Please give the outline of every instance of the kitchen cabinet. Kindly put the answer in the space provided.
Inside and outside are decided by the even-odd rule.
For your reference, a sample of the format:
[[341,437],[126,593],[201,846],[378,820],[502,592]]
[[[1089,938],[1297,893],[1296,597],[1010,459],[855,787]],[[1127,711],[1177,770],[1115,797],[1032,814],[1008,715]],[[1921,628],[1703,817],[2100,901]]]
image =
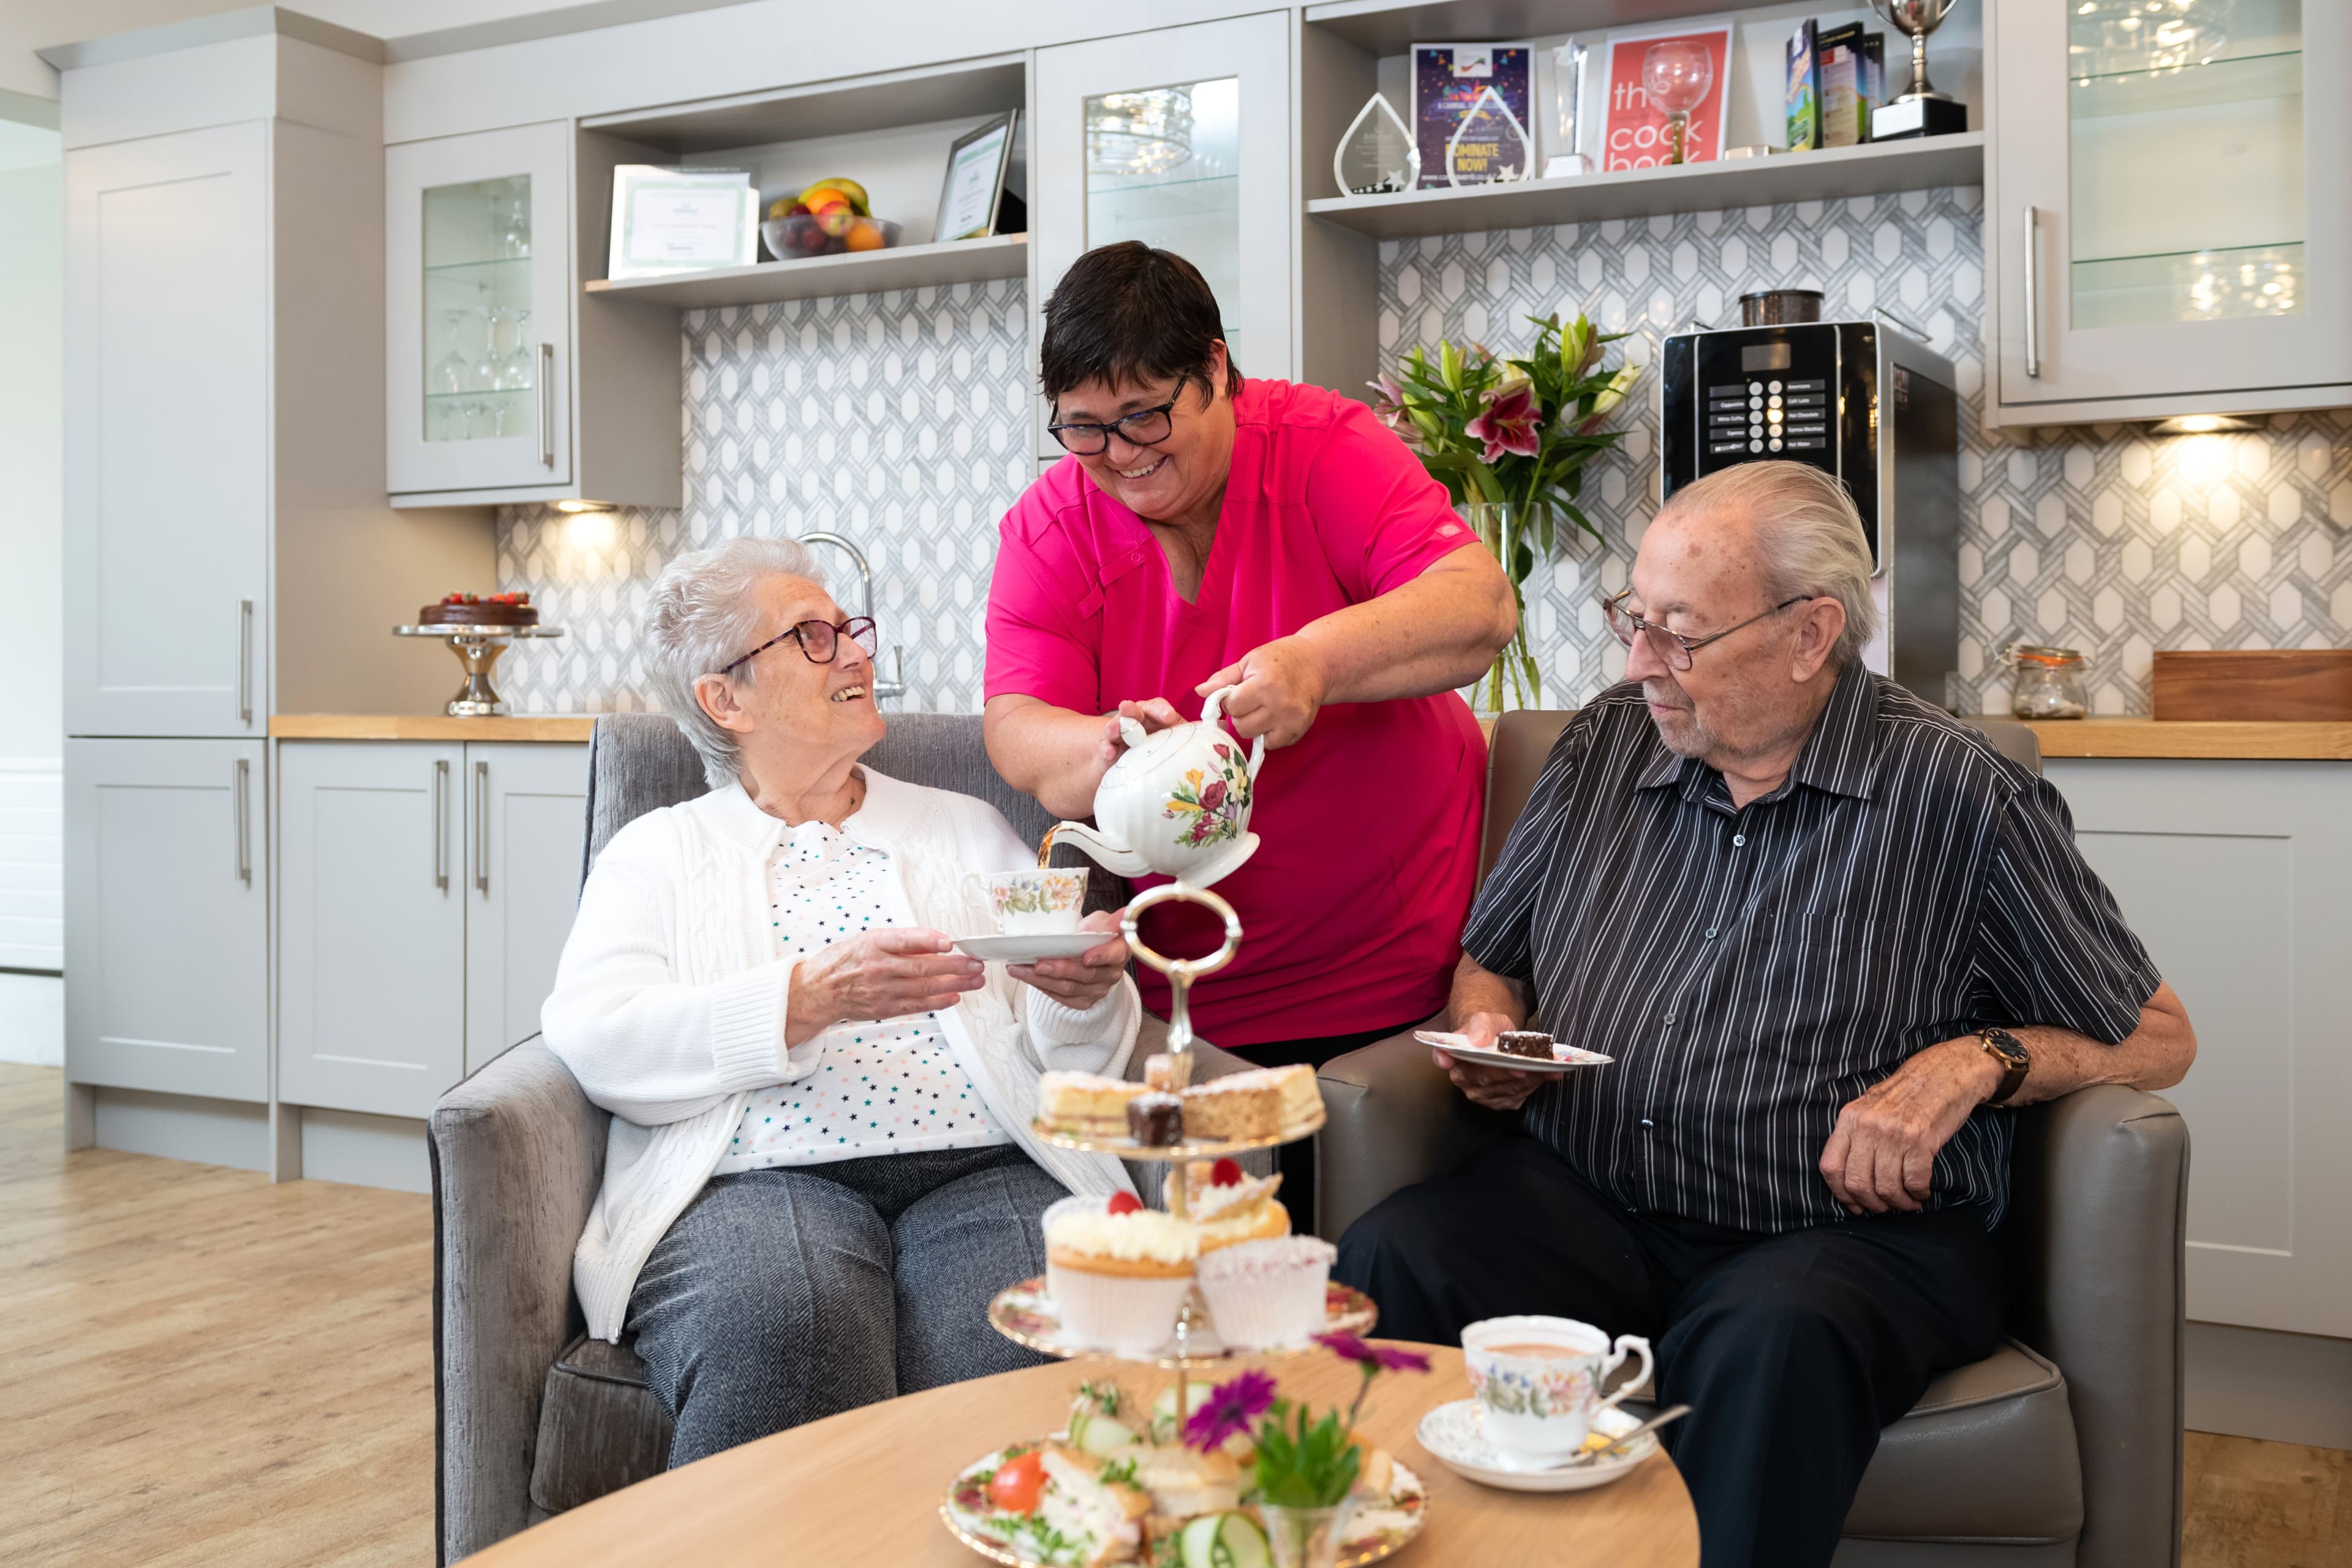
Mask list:
[[[1031,220],[1036,274],[1031,292],[1033,363],[1043,335],[1043,306],[1064,272],[1087,249],[1132,238],[1183,256],[1200,269],[1220,302],[1233,361],[1248,374],[1287,378],[1293,374],[1292,239],[1297,211],[1291,124],[1288,16],[1273,12],[1037,50],[1033,80]],[[1058,457],[1041,402],[1035,434],[1040,456]]]
[[2194,1320],[2311,1334],[2352,1337],[2352,1218],[2341,1198],[2352,1186],[2352,1143],[2339,1127],[2341,1107],[2352,1099],[2352,1053],[2346,1049],[2346,1019],[2352,1016],[2352,921],[2339,890],[2352,881],[2352,831],[2342,810],[2352,763],[2314,761],[2047,760],[2044,770],[2073,808],[2079,844],[2185,1005],[2199,1037],[2199,1058],[2184,1082],[2162,1092],[2181,1110],[2193,1141],[2188,1216],[2188,1316]]
[[68,739],[64,755],[67,1060],[73,1083],[257,1103],[268,1099],[267,864],[262,741]]
[[73,150],[65,154],[64,448],[65,720],[68,734],[258,737],[268,704],[270,468],[269,124],[256,121]]
[[446,1088],[534,1030],[576,902],[586,787],[584,746],[419,742],[299,742],[278,747],[280,852],[278,1099],[292,1104],[421,1119]]
[[2352,402],[2352,165],[2341,154],[2352,135],[2352,8],[2302,0],[2239,0],[2224,28],[2201,12],[2158,19],[2117,0],[2001,7],[1996,34],[1985,238],[1997,363],[1996,424],[2060,423],[2315,407]]

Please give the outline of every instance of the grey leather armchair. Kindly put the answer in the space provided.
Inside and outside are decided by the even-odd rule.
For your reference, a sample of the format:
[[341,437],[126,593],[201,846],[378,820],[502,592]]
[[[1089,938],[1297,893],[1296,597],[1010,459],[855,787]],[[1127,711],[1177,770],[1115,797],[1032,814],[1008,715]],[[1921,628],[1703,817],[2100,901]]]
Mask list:
[[[1999,1236],[2011,1272],[2011,1340],[1986,1360],[1939,1375],[1913,1410],[1885,1431],[1846,1522],[1837,1568],[2165,1568],[2179,1561],[2187,1131],[2175,1109],[2157,1095],[2103,1085],[2021,1112],[2011,1211]],[[1480,1145],[1512,1131],[1517,1119],[1470,1106],[1408,1034],[1336,1058],[1319,1072],[1328,1121],[1318,1142],[1318,1231],[1330,1238],[1391,1191],[1452,1168]],[[1482,874],[1492,865],[1569,713],[1528,711],[1505,715],[1492,738]],[[2039,745],[2026,726],[1993,721],[1983,727],[2007,754],[2039,769]]]
[[[616,1345],[588,1338],[571,1281],[572,1254],[601,1182],[610,1114],[589,1101],[561,1061],[533,1036],[443,1095],[428,1122],[436,1218],[434,1336],[436,1380],[436,1561],[448,1564],[538,1521],[664,1469],[672,1428],[627,1338]],[[670,720],[649,714],[600,717],[593,738],[583,877],[612,834],[639,815],[704,793],[700,763]],[[886,740],[867,756],[877,770],[898,779],[973,794],[996,805],[1025,837],[1037,838],[1051,819],[1035,802],[1005,785],[987,760],[976,715],[894,715]],[[1249,1065],[1202,1041],[1194,1074],[1214,1077]],[[1097,869],[1090,907],[1117,908],[1129,897],[1124,881]],[[1137,1079],[1165,1026],[1149,1016],[1129,1069]]]

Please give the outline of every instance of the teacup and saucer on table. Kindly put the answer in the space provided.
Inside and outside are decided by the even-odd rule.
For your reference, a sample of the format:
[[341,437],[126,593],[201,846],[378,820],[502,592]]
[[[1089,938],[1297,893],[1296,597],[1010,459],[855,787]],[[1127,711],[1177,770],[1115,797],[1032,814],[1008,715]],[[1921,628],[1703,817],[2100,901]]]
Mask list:
[[[1658,1451],[1658,1437],[1644,1432],[1614,1452],[1612,1447],[1643,1424],[1617,1406],[1651,1374],[1654,1363],[1648,1341],[1634,1335],[1610,1336],[1591,1325],[1565,1318],[1528,1315],[1488,1319],[1465,1328],[1461,1340],[1473,1397],[1439,1405],[1423,1415],[1415,1433],[1423,1447],[1453,1470],[1475,1482],[1516,1491],[1569,1491],[1601,1486],[1620,1479]],[[1612,1394],[1601,1394],[1604,1381],[1636,1356],[1641,1369]]]
[[975,890],[996,921],[996,933],[951,938],[955,948],[985,963],[1031,963],[1045,958],[1076,957],[1117,937],[1115,932],[1080,930],[1089,874],[1083,868],[1025,868],[992,873],[968,873],[963,883],[968,895]]

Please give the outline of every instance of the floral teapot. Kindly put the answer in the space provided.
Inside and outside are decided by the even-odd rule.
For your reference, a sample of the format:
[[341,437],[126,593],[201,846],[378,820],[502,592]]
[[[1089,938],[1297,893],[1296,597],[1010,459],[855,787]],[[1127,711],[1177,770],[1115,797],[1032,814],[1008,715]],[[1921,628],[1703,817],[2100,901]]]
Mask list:
[[1207,697],[1201,720],[1150,734],[1137,721],[1122,717],[1119,729],[1128,750],[1107,771],[1094,799],[1095,827],[1067,821],[1056,826],[1054,842],[1069,842],[1111,871],[1129,877],[1155,872],[1191,889],[1204,889],[1242,866],[1258,847],[1259,837],[1247,831],[1256,778],[1265,758],[1265,740],[1253,741],[1245,763],[1237,741],[1222,730],[1222,704],[1235,688],[1228,685]]

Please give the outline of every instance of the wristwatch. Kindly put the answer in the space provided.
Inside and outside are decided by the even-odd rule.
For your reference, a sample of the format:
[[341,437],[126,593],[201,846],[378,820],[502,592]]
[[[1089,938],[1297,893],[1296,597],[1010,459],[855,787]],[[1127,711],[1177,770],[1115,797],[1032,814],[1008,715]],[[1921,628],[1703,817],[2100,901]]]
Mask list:
[[1989,1026],[1978,1031],[1983,1050],[2001,1063],[2004,1070],[2000,1084],[1985,1103],[1998,1105],[2007,1102],[2024,1083],[2032,1066],[2032,1056],[2022,1042],[2005,1029]]

